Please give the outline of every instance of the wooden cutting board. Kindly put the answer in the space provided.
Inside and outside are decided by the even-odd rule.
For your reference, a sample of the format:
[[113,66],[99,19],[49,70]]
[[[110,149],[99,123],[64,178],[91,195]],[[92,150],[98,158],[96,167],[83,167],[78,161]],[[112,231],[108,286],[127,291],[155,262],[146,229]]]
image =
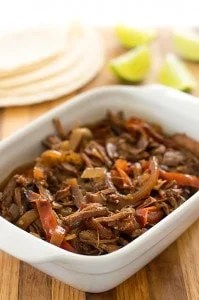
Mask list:
[[[16,259],[0,251],[0,300],[103,300],[132,300],[170,300],[174,299],[179,300],[199,300],[199,220],[189,228],[181,237],[159,256],[136,274],[113,290],[99,294],[92,294],[81,292],[58,281],[38,271],[27,264]],[[2,139],[6,137],[43,113],[83,91],[93,87],[118,83],[109,71],[106,65],[99,75],[85,87],[79,90],[71,95],[55,101],[29,107],[9,108],[0,110],[0,135]],[[160,30],[158,40],[151,46],[153,53],[153,67],[147,79],[147,83],[156,82],[157,72],[162,60],[164,54],[172,48],[171,43],[169,30]],[[112,57],[116,56],[124,51],[118,44],[111,29],[102,31],[107,52],[107,60]],[[189,68],[197,78],[199,74],[199,65],[188,63]],[[194,94],[199,96],[199,84]]]

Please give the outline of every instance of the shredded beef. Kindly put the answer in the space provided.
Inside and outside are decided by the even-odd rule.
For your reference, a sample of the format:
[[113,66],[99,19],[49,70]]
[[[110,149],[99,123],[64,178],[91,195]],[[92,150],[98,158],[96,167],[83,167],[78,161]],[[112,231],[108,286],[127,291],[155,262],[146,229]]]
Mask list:
[[43,142],[45,149],[32,165],[19,172],[18,170],[2,185],[0,193],[0,215],[37,237],[38,237],[66,250],[86,255],[100,255],[110,253],[126,245],[144,233],[181,205],[199,189],[199,143],[193,140],[184,134],[177,134],[173,136],[166,135],[159,126],[155,125],[134,117],[126,120],[122,113],[113,114],[109,111],[107,116],[97,123],[67,131],[58,119],[53,120],[57,134],[53,134],[46,137]]

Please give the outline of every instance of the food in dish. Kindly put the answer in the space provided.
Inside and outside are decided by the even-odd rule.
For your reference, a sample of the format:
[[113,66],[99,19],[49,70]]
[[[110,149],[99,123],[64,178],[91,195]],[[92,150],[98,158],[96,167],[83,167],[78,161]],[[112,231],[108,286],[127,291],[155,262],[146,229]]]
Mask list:
[[31,166],[16,170],[2,189],[0,200],[0,209],[1,215],[21,228],[40,238],[69,251],[87,255],[99,255],[112,252],[126,245],[151,228],[184,202],[199,189],[199,144],[181,133],[170,137],[163,133],[160,127],[135,117],[125,120],[122,113],[114,114],[108,113],[105,119],[91,125],[74,128],[68,132],[62,125],[59,120],[53,120],[58,134],[47,136],[43,143],[46,148]]

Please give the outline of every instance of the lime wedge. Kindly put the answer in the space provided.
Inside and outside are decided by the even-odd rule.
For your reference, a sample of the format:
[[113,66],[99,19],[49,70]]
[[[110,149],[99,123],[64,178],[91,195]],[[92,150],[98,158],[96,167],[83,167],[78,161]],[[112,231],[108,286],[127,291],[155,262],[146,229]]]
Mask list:
[[138,82],[143,80],[147,74],[150,68],[151,62],[150,49],[146,46],[141,46],[131,50],[124,54],[110,61],[110,67],[114,74],[115,74],[120,78],[129,81],[134,82]]
[[182,57],[189,60],[194,61],[199,61],[199,34],[193,30],[186,30],[182,31],[175,31],[173,34],[173,44],[175,48],[177,53]]
[[172,54],[167,54],[160,71],[159,78],[159,79],[161,83],[183,91],[190,92],[196,85],[196,83],[192,75],[182,61],[180,61],[177,57]]
[[152,41],[156,37],[156,33],[155,30],[151,29],[145,30],[134,28],[129,27],[122,25],[117,25],[115,29],[116,35],[118,39],[123,46],[127,48],[132,48],[141,45],[146,44]]

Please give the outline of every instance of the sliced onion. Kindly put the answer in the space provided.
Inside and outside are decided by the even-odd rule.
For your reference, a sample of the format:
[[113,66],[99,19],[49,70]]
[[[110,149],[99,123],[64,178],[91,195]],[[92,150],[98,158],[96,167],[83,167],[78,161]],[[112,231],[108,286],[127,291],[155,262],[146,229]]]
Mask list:
[[41,181],[46,179],[45,170],[44,172],[44,167],[40,165],[35,165],[33,169],[33,176],[36,181]]
[[75,234],[67,234],[65,238],[66,241],[75,239],[76,237],[77,239],[77,235]]
[[98,178],[103,178],[105,175],[106,169],[104,168],[97,167],[95,168],[86,168],[83,172],[81,176],[81,178],[87,179]]
[[69,148],[74,151],[77,149],[83,137],[83,133],[81,132],[80,128],[76,128],[78,129],[74,129],[71,134],[70,136],[69,143]]
[[62,162],[66,162],[70,163],[74,165],[82,165],[83,161],[80,154],[75,152],[71,150],[69,151],[64,152],[66,153],[62,153],[61,163]]
[[73,130],[70,136],[69,142],[69,146],[71,150],[75,151],[77,149],[81,142],[83,138],[90,139],[91,139],[93,135],[90,129],[86,128],[77,128]]
[[120,206],[122,207],[128,205],[135,205],[139,204],[141,200],[143,200],[148,196],[150,195],[151,191],[156,184],[159,177],[159,169],[157,159],[156,157],[153,157],[150,162],[149,166],[150,174],[148,178],[140,188],[140,189],[133,194],[129,194],[125,196],[122,196],[122,198],[120,201]]
[[26,229],[28,228],[30,224],[34,222],[39,216],[37,211],[34,209],[28,211],[20,217],[16,223],[17,226],[25,230]]
[[56,150],[45,150],[47,151],[43,152],[41,156],[42,162],[49,164],[55,164],[59,163],[62,157],[62,156],[61,152],[60,152]]

